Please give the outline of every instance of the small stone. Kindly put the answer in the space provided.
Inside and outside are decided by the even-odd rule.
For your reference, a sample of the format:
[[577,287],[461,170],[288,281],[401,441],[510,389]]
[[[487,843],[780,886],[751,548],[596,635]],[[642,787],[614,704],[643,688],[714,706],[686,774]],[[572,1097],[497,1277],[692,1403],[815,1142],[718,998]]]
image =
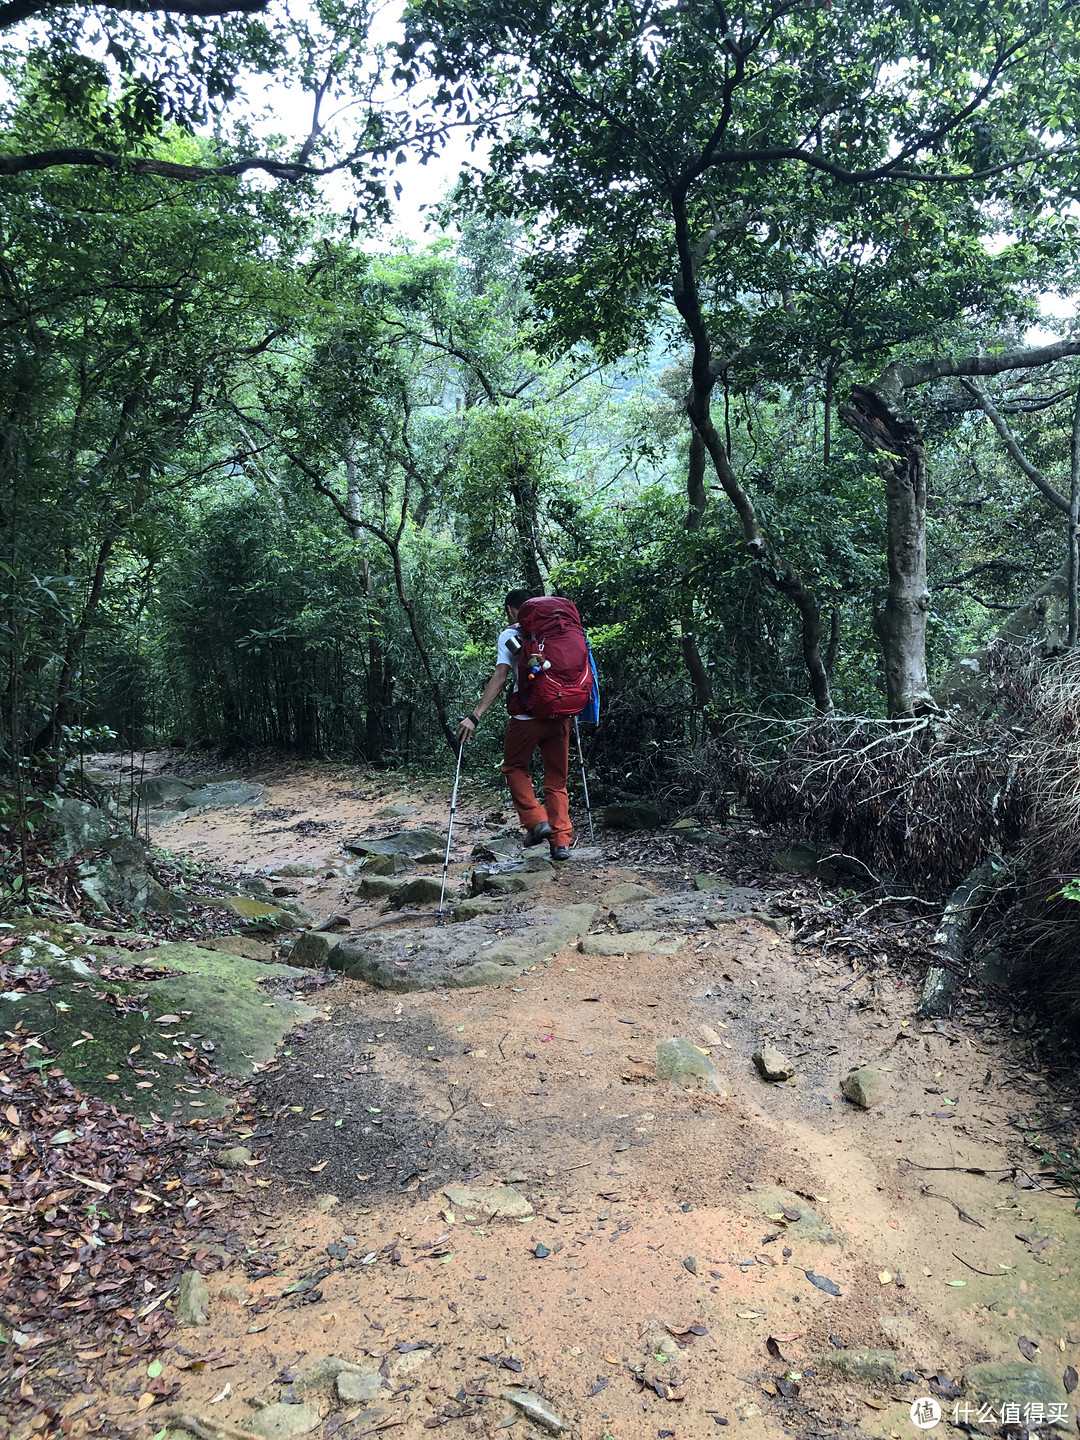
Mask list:
[[406,803],[390,804],[376,812],[375,818],[382,819],[409,819],[417,813],[417,807]]
[[339,1203],[339,1197],[333,1194],[328,1193],[319,1195],[316,1200],[316,1209],[321,1213],[328,1213],[333,1207]]
[[730,1088],[716,1070],[708,1056],[695,1044],[680,1037],[674,1037],[659,1043],[657,1047],[657,1073],[658,1077],[689,1088],[704,1088],[724,1096],[730,1095]]
[[253,1158],[251,1149],[241,1145],[237,1145],[219,1152],[215,1158],[215,1163],[219,1168],[232,1169],[241,1169]]
[[208,1324],[209,1294],[205,1280],[198,1271],[191,1270],[185,1272],[180,1278],[175,1305],[175,1317],[178,1324],[190,1326],[204,1326]]
[[369,1369],[341,1371],[336,1378],[336,1387],[339,1400],[346,1405],[365,1403],[378,1398],[385,1388],[383,1378],[374,1366]]
[[377,1370],[377,1364],[364,1364],[358,1365],[335,1356],[329,1356],[318,1359],[310,1366],[298,1374],[289,1388],[294,1395],[303,1396],[316,1389],[333,1382],[345,1373],[365,1372],[369,1370]]
[[425,827],[410,831],[406,831],[369,840],[360,838],[346,841],[343,847],[347,852],[367,856],[388,856],[397,857],[413,864],[441,863],[443,859],[445,840],[438,831]]
[[520,1170],[512,1170],[506,1175],[505,1179],[507,1184],[512,1185],[523,1183],[527,1183],[529,1178],[527,1174]]
[[886,1087],[886,1078],[883,1073],[870,1066],[863,1066],[851,1070],[841,1084],[842,1093],[852,1103],[866,1110],[879,1103],[884,1098]]
[[578,947],[581,953],[592,956],[607,957],[618,955],[657,954],[676,954],[682,943],[681,939],[663,938],[662,932],[645,930],[618,934],[596,934],[583,936]]
[[425,1347],[403,1353],[397,1353],[391,1356],[388,1362],[388,1367],[392,1381],[399,1381],[404,1377],[412,1374],[423,1367],[431,1358],[431,1351]]
[[316,876],[319,872],[317,867],[311,864],[302,862],[295,862],[286,864],[276,868],[274,872],[280,878],[310,878]]
[[622,882],[609,887],[603,894],[601,898],[604,905],[609,907],[657,897],[657,892],[647,885],[634,882]]
[[848,1378],[876,1380],[886,1384],[896,1384],[899,1380],[899,1368],[895,1352],[885,1349],[846,1348],[837,1350],[819,1358],[819,1363],[828,1365]]
[[795,1073],[795,1066],[783,1053],[771,1046],[767,1046],[754,1052],[752,1059],[755,1066],[764,1079],[771,1082],[785,1081],[791,1079]]
[[475,1188],[460,1186],[449,1186],[444,1188],[443,1193],[452,1204],[472,1213],[479,1213],[489,1218],[521,1219],[530,1217],[533,1213],[533,1208],[527,1197],[510,1185],[482,1188]]
[[538,888],[550,877],[552,871],[550,866],[546,865],[543,869],[517,870],[508,872],[492,873],[478,869],[473,874],[473,892],[491,895],[507,895],[527,893]]
[[722,877],[705,874],[697,874],[694,878],[695,889],[700,892],[713,893],[731,889],[731,882]]
[[243,1286],[232,1284],[224,1286],[218,1293],[221,1299],[239,1304],[244,1304],[247,1298],[247,1291]]
[[275,1403],[255,1412],[245,1421],[246,1428],[267,1440],[290,1440],[290,1437],[308,1434],[320,1426],[322,1418],[318,1406],[312,1403],[291,1404],[287,1403]]
[[298,937],[289,952],[289,963],[300,967],[321,968],[326,966],[329,954],[340,942],[340,936],[323,931],[306,931]]

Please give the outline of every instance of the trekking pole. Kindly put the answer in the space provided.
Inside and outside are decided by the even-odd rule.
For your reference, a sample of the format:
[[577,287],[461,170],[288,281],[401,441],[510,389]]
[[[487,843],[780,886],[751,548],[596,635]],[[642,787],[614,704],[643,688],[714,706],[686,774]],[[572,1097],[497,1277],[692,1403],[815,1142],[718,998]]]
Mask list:
[[442,874],[442,882],[437,919],[438,923],[442,923],[446,887],[458,790],[462,761],[465,745],[464,740],[459,744],[455,777],[451,800],[447,841]]
[[578,718],[574,716],[574,729],[582,775],[582,780],[590,833],[590,844],[595,844],[595,836],[593,820],[587,782],[585,765],[582,748]]

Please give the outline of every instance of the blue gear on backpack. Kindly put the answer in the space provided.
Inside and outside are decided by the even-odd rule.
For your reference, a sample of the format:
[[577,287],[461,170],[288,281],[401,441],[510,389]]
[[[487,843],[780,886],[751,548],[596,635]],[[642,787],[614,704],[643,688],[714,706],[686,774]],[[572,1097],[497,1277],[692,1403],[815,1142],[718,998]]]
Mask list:
[[599,715],[600,695],[597,669],[591,646],[586,635],[586,642],[592,674],[592,689],[588,702],[578,717],[579,723],[598,725]]

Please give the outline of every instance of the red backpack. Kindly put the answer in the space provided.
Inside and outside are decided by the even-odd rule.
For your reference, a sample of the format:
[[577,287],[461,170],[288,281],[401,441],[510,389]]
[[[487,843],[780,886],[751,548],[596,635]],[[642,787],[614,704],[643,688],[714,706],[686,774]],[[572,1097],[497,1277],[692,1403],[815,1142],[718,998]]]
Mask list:
[[572,602],[561,597],[542,597],[525,601],[519,609],[517,621],[522,647],[518,657],[518,689],[510,698],[511,713],[528,713],[539,719],[578,715],[591,697],[593,679],[587,643],[578,610]]

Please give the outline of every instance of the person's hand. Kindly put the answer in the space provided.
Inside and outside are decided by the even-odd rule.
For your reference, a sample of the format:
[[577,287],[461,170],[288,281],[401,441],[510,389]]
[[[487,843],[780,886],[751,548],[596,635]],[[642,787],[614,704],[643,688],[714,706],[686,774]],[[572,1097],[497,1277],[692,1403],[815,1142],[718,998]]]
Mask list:
[[458,724],[456,732],[456,738],[459,745],[463,745],[471,736],[478,726],[471,716],[462,718]]

